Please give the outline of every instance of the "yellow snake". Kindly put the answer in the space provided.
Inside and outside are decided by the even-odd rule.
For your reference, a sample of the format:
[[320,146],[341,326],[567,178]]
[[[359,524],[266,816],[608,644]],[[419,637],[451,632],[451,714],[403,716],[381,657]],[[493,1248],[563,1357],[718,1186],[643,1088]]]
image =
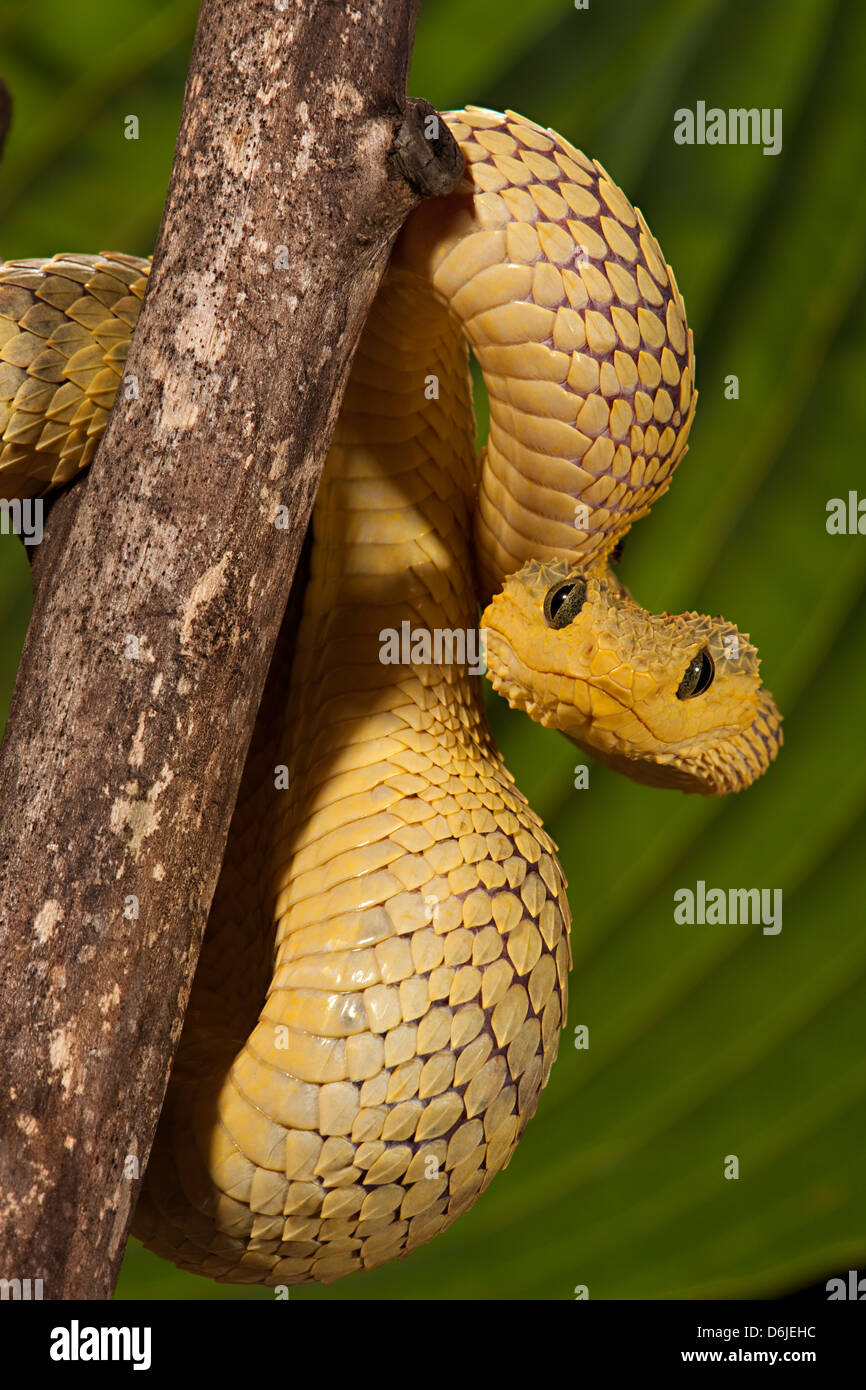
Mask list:
[[[471,108],[445,116],[467,162],[458,193],[420,207],[404,228],[362,337],[314,511],[310,574],[290,672],[247,766],[190,1005],[133,1228],[147,1246],[186,1269],[228,1281],[279,1285],[332,1280],[406,1254],[452,1224],[508,1162],[551,1070],[566,1009],[570,915],[555,847],[509,775],[487,729],[479,677],[469,671],[458,641],[477,631],[480,599],[491,682],[513,704],[635,780],[712,795],[742,788],[767,768],[781,741],[779,718],[748,639],[721,618],[646,614],[617,580],[607,561],[626,531],[666,489],[685,450],[695,405],[692,339],[676,282],[643,218],[601,167],[557,135],[519,116]],[[33,495],[68,480],[92,459],[119,384],[150,263],[110,254],[7,263],[0,273],[0,496]],[[490,439],[477,464],[466,340],[478,359],[490,398]]]

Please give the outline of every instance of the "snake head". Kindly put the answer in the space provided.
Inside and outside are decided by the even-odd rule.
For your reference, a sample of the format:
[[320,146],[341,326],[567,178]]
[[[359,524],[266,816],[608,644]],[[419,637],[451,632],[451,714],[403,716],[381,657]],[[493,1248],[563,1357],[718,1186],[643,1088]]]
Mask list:
[[782,742],[780,714],[758,675],[759,657],[747,637],[725,620],[691,613],[651,615],[639,606],[608,568],[587,574],[569,561],[530,562],[510,576],[484,612],[488,673],[495,690],[542,725],[556,728],[592,756],[642,783],[716,796],[746,787],[766,770]]

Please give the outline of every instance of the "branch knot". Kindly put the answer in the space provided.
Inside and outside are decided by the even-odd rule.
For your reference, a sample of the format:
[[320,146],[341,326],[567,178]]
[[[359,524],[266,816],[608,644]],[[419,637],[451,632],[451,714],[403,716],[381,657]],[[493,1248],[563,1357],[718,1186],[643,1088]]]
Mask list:
[[403,120],[397,131],[391,156],[400,173],[414,191],[422,197],[439,197],[454,192],[463,174],[465,163],[462,153],[444,120],[430,103],[422,99],[410,99],[407,104]]

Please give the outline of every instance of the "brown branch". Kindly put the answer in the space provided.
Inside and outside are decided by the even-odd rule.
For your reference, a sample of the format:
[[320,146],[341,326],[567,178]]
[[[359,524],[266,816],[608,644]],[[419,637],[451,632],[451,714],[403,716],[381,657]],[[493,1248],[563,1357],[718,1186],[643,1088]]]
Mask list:
[[[0,1221],[0,1275],[43,1279],[45,1298],[110,1296],[138,1186],[123,1177],[126,1154],[146,1161],[184,1011],[259,700],[357,338],[400,223],[423,194],[451,191],[463,162],[443,123],[432,147],[422,129],[429,107],[404,97],[417,0],[380,0],[376,5],[280,0],[203,0],[174,165],[151,281],[125,370],[138,391],[120,393],[91,476],[53,508],[36,571],[36,600],[0,759],[0,919],[5,931],[0,999]],[[290,530],[273,525],[280,505],[290,508]]]

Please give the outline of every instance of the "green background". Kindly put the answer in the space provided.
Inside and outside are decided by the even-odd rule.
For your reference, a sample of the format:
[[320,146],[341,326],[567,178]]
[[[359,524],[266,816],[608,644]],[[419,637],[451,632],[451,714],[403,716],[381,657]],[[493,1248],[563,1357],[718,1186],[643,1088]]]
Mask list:
[[[762,652],[764,675],[785,716],[786,747],[768,775],[746,793],[718,804],[639,787],[593,766],[588,791],[573,790],[574,748],[495,703],[494,726],[510,768],[560,845],[575,919],[570,1014],[552,1080],[509,1169],[454,1228],[406,1261],[324,1288],[293,1289],[292,1298],[572,1298],[579,1284],[594,1298],[750,1297],[778,1293],[866,1260],[864,821],[866,780],[862,727],[866,698],[866,537],[826,534],[826,502],[864,484],[866,144],[866,8],[854,0],[768,0],[756,4],[700,0],[593,0],[587,12],[558,0],[429,0],[419,22],[411,89],[444,109],[467,102],[517,110],[555,128],[602,162],[645,213],[677,275],[695,335],[700,400],[688,458],[669,495],[629,538],[621,576],[648,608],[721,612],[752,633]],[[0,251],[6,258],[108,248],[146,254],[153,246],[171,163],[197,5],[136,0],[43,0],[4,23],[0,66],[15,97],[16,116],[4,163]],[[675,926],[672,893],[701,879],[713,886],[782,888],[785,925],[774,938],[753,927]],[[676,146],[673,111],[696,104],[783,108],[784,147],[776,158],[755,147]],[[6,709],[27,617],[30,581],[17,540],[0,545],[0,701]],[[274,1297],[181,1274],[132,1244],[119,1285],[121,1298]],[[139,116],[140,139],[124,139],[125,115]],[[739,1156],[739,1180],[722,1176],[727,1154]],[[739,377],[739,400],[724,399],[726,375]],[[573,1031],[588,1025],[590,1049],[575,1050]]]

